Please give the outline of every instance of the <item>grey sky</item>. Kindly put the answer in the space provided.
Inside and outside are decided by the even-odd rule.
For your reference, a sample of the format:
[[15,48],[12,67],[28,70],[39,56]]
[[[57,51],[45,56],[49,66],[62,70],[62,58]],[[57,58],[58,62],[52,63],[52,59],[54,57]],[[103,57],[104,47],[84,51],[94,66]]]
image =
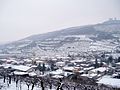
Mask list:
[[0,42],[11,41],[20,39],[26,37],[30,35],[48,32],[62,29],[63,28],[71,27],[74,26],[78,26],[88,24],[92,24],[96,23],[101,22],[111,17],[115,17],[120,18],[120,0],[0,0]]

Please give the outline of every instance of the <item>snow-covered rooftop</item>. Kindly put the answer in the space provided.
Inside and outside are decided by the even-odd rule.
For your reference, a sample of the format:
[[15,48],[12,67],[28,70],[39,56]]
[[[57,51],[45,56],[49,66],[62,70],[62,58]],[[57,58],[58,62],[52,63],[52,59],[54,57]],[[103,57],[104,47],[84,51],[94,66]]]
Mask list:
[[97,71],[103,72],[107,70],[107,68],[105,67],[99,67],[101,68],[97,68],[90,71],[96,72]]
[[91,78],[95,77],[96,76],[98,75],[94,73],[90,74],[83,74],[80,76],[85,76]]
[[31,72],[30,71],[29,76],[35,76],[38,75],[34,72]]
[[17,75],[25,75],[29,73],[23,72],[14,71],[14,74]]
[[74,67],[63,67],[64,70],[68,70],[73,71],[74,69]]
[[32,67],[21,65],[12,65],[11,67],[14,69],[22,71],[26,71],[32,68]]
[[55,78],[63,78],[63,76],[59,75],[55,75],[51,77]]
[[120,62],[119,62],[117,63],[116,64],[116,65],[120,65]]
[[50,74],[59,75],[59,74],[63,74],[63,70],[59,69],[58,70],[50,72]]

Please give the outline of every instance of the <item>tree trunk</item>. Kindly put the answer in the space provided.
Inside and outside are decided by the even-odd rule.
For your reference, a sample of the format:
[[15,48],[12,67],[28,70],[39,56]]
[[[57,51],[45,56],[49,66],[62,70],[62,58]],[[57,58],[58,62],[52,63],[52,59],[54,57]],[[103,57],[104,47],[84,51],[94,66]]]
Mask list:
[[35,89],[34,88],[34,85],[36,84],[32,83],[32,87],[31,90]]

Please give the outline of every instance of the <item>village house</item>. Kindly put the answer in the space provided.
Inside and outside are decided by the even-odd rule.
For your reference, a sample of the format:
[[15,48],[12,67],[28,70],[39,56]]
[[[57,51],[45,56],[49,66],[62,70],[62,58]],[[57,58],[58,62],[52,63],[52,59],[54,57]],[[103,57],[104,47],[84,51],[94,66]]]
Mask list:
[[28,66],[22,65],[14,65],[10,67],[16,71],[27,72],[32,72],[33,70],[33,68]]
[[117,63],[116,64],[116,69],[120,69],[120,62],[119,62]]
[[24,73],[24,74],[29,73],[34,71],[35,70],[31,67],[23,65],[16,65],[7,64],[3,65],[3,66],[5,70],[10,70],[15,71],[12,73],[16,74],[20,74],[20,75]]

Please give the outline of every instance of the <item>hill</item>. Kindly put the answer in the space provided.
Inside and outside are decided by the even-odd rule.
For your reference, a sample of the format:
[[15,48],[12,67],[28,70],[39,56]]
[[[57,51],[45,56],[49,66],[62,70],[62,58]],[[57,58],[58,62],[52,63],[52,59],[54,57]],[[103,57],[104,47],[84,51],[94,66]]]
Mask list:
[[[100,47],[99,45],[95,47],[94,43],[100,44],[101,42],[104,47],[105,47],[107,42],[104,42],[107,41],[110,43],[109,41],[112,40],[113,40],[112,42],[113,44],[115,40],[119,41],[120,36],[120,20],[113,19],[109,19],[111,20],[105,21],[105,22],[93,25],[89,25],[83,26],[72,27],[65,29],[57,31],[47,33],[43,34],[34,35],[23,39],[12,43],[7,44],[3,46],[2,44],[1,49],[1,53],[28,53],[28,52],[30,53],[34,51],[40,54],[42,52],[46,53],[46,52],[50,51],[50,53],[53,52],[58,52],[63,51],[67,53],[70,52],[81,52],[85,51],[92,50],[97,47],[97,48]],[[111,48],[110,46],[110,48],[104,49],[109,50]],[[92,46],[91,44],[92,42]]]

